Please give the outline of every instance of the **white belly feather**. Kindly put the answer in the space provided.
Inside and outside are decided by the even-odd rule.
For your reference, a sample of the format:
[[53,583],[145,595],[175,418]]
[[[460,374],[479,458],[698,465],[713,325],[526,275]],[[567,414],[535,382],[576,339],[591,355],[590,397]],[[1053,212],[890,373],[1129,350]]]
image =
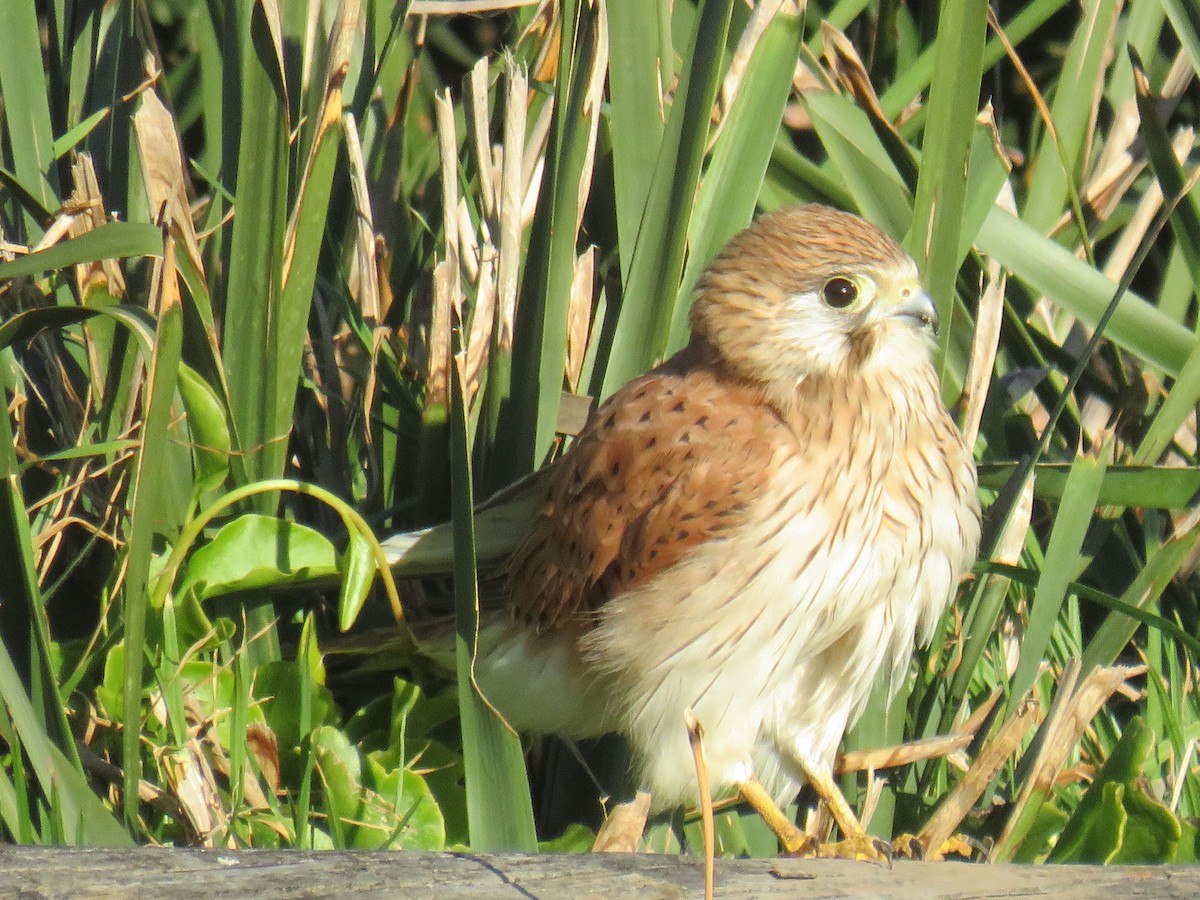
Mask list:
[[949,487],[927,479],[928,503],[914,507],[920,521],[902,520],[885,488],[887,479],[841,480],[843,491],[800,476],[795,458],[780,468],[770,497],[784,498],[758,526],[726,539],[721,553],[694,554],[635,594],[612,601],[603,609],[600,625],[583,640],[585,656],[613,678],[614,696],[643,699],[610,712],[634,745],[644,787],[652,792],[656,809],[696,800],[695,774],[684,724],[684,711],[692,708],[705,731],[705,759],[714,788],[755,775],[779,802],[791,801],[803,780],[794,760],[828,771],[844,731],[860,714],[877,671],[884,667],[895,679],[905,674],[919,623],[927,639],[969,560],[962,531],[978,527]]

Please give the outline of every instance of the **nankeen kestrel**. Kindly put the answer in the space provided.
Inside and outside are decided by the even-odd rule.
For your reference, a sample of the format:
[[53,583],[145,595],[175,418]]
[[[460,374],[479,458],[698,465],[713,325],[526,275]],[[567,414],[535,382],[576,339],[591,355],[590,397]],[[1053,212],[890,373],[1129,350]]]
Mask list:
[[[632,746],[637,779],[659,811],[697,800],[697,780],[684,717],[690,709],[704,730],[704,756],[714,791],[734,787],[761,812],[789,802],[807,780],[829,805],[853,853],[870,843],[833,783],[831,772],[839,740],[860,714],[880,668],[897,684],[904,675],[916,641],[926,642],[977,551],[980,532],[974,461],[942,403],[932,356],[938,316],[910,257],[886,234],[856,216],[811,204],[766,214],[728,243],[698,283],[688,346],[659,367],[627,384],[600,408],[549,475],[549,490],[528,537],[506,566],[508,618],[485,627],[475,671],[482,690],[518,730],[581,737],[619,731]],[[786,824],[777,830],[788,849],[797,850],[803,836]]]

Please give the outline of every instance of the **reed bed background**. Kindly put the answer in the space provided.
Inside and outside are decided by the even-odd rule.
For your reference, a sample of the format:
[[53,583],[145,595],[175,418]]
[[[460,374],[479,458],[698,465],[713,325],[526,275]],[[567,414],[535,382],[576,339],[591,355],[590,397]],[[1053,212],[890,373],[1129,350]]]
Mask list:
[[[128,3],[10,0],[0,46],[0,465],[0,830],[9,842],[281,847],[586,849],[601,812],[598,790],[561,745],[519,742],[472,691],[415,667],[387,601],[414,604],[446,582],[392,581],[378,539],[456,517],[435,558],[407,556],[400,577],[451,567],[462,633],[468,634],[476,590],[475,558],[501,553],[512,529],[471,507],[559,453],[588,406],[684,343],[691,287],[707,262],[757,211],[812,200],[862,212],[911,250],[941,311],[943,392],[977,449],[986,514],[984,554],[893,703],[880,691],[844,745],[843,786],[882,837],[908,832],[935,856],[955,833],[993,860],[1196,861],[1200,809],[1197,578],[1200,220],[1196,149],[1200,16],[1189,0],[961,0],[913,5],[893,0],[559,0],[545,3],[342,0],[136,0]],[[754,818],[727,806],[718,815],[719,851],[771,855],[775,841]],[[609,742],[583,750],[606,791],[620,792],[621,749]],[[647,847],[696,846],[697,826],[686,816],[652,826]]]

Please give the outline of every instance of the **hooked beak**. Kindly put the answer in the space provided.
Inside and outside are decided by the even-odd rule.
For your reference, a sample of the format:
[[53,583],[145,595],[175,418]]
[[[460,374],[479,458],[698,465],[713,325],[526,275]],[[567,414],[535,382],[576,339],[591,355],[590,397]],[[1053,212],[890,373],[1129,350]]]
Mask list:
[[938,333],[939,319],[935,305],[929,295],[924,290],[912,290],[893,310],[891,316],[907,320],[916,327],[929,330],[935,337]]

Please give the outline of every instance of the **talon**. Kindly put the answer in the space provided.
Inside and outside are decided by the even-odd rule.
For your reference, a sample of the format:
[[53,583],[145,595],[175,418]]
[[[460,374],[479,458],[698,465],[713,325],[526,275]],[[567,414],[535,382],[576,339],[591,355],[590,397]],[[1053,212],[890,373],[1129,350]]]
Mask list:
[[888,869],[892,868],[895,855],[895,849],[892,843],[882,839],[876,838],[874,842],[876,849],[885,857]]
[[842,841],[821,845],[818,851],[818,858],[846,859],[871,862],[892,868],[894,849],[890,843],[863,832],[848,836]]
[[916,835],[905,833],[895,838],[893,845],[899,856],[914,860],[942,861],[948,854],[968,859],[977,856],[986,859],[990,849],[974,837],[961,833],[957,833],[948,838],[937,848],[927,847],[926,841]]
[[892,845],[894,852],[903,858],[920,861],[925,859],[925,846],[918,837],[910,833],[905,833],[898,836],[893,840]]

